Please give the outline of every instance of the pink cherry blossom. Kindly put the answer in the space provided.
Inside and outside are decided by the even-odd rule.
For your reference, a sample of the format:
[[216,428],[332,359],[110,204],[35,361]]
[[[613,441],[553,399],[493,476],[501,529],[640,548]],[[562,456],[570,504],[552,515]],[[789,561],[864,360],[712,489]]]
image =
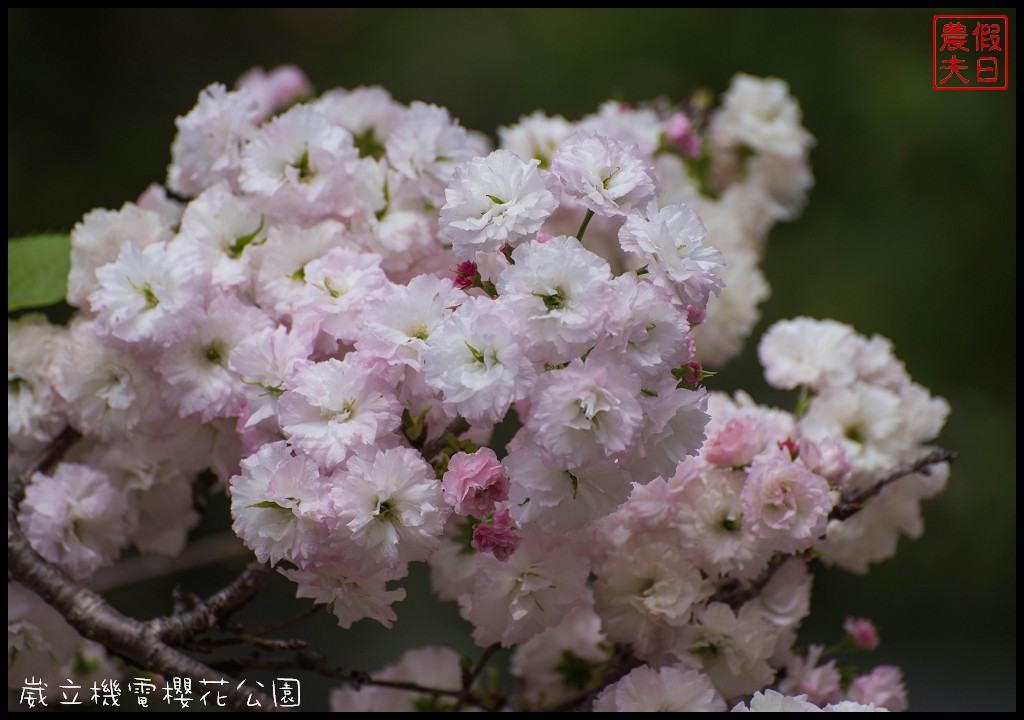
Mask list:
[[494,510],[495,504],[505,501],[508,497],[509,483],[507,473],[492,449],[485,447],[472,454],[460,452],[452,456],[442,480],[445,500],[460,515],[470,515],[480,518],[490,515]]

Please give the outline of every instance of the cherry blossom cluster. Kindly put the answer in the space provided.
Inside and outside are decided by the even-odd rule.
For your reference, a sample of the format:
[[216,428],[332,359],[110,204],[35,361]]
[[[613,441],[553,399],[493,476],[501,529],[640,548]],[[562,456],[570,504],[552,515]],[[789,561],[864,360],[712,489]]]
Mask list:
[[[498,149],[436,105],[399,103],[380,87],[329,91],[317,97],[297,69],[246,74],[234,89],[212,84],[177,124],[166,183],[117,210],[93,210],[74,228],[67,301],[78,310],[67,328],[30,315],[9,323],[9,471],[16,473],[68,424],[84,436],[52,472],[31,477],[18,519],[36,552],[78,580],[87,579],[126,549],[176,555],[200,518],[192,501],[198,475],[212,476],[229,496],[234,530],[253,553],[295,583],[298,595],[328,606],[344,629],[366,617],[391,627],[410,562],[428,562],[437,596],[457,602],[479,645],[516,647],[511,667],[522,686],[522,707],[551,708],[598,687],[605,670],[626,647],[633,667],[595,697],[595,710],[724,709],[756,693],[747,707],[903,708],[899,671],[883,667],[850,682],[818,648],[793,648],[811,595],[810,556],[859,573],[894,553],[899,536],[921,533],[920,502],[944,486],[946,465],[893,482],[848,518],[835,515],[845,498],[922,455],[943,425],[949,407],[912,382],[886,339],[862,337],[846,325],[803,318],[774,325],[760,342],[760,355],[771,385],[802,391],[795,413],[759,406],[748,396],[706,392],[704,364],[718,365],[738,352],[769,289],[758,267],[770,227],[797,214],[809,187],[809,136],[784,82],[738,75],[716,109],[700,94],[682,106],[609,104],[577,122],[536,113],[498,131]],[[9,644],[20,656],[66,660],[81,642],[44,618],[48,608],[16,584],[9,589]],[[456,653],[423,647],[376,676],[458,692],[462,675]],[[337,690],[330,701],[339,710],[437,709],[438,696],[367,686]],[[731,602],[723,589],[760,582],[760,592]],[[869,627],[847,629],[866,648]],[[498,425],[512,440],[491,442]]]

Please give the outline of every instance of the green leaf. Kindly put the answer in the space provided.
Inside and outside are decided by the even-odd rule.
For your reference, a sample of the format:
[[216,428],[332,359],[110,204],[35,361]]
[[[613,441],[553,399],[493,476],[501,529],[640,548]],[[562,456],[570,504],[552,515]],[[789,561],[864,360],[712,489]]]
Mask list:
[[[238,237],[235,241],[228,249],[232,257],[238,257],[248,245],[252,243],[259,234],[264,229],[265,219],[261,215],[260,224],[252,233]],[[256,244],[262,244],[262,242]]]
[[273,501],[269,500],[265,500],[250,505],[245,507],[248,508],[273,509],[284,510],[288,510],[288,509]]
[[70,236],[61,234],[48,234],[8,240],[8,312],[25,308],[42,308],[64,301],[67,290],[67,279],[70,268]]

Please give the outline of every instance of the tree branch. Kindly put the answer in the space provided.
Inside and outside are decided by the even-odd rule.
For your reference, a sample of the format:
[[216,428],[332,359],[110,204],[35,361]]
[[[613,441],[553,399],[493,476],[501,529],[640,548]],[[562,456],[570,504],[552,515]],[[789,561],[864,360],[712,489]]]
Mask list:
[[[939,448],[935,448],[915,462],[900,466],[867,487],[842,496],[829,515],[829,520],[843,521],[862,510],[867,500],[878,495],[884,488],[902,478],[919,473],[928,474],[933,466],[955,460],[958,454]],[[735,580],[725,583],[712,595],[711,602],[723,602],[728,604],[735,610],[750,600],[758,596],[779,568],[792,557],[799,557],[800,553],[775,555],[763,572],[756,578],[746,583]]]
[[774,556],[762,573],[752,580],[745,583],[739,580],[732,580],[721,585],[712,596],[708,602],[720,602],[728,604],[734,611],[750,600],[758,596],[774,575],[789,559],[800,556],[797,554],[781,554]]
[[179,644],[202,632],[213,629],[244,606],[260,590],[270,581],[274,573],[270,567],[253,561],[229,584],[205,600],[198,603],[190,610],[155,619],[149,622],[163,641],[172,644]]
[[[292,669],[298,668],[351,685],[357,688],[366,685],[422,694],[438,698],[451,698],[457,700],[463,696],[463,689],[453,690],[426,686],[411,682],[395,680],[375,679],[370,674],[360,671],[345,671],[332,665],[325,656],[313,650],[296,651],[288,660],[261,659],[255,656],[244,661],[230,660],[229,662],[263,670]],[[480,699],[468,693],[462,704],[482,708],[487,708]]]
[[462,684],[462,688],[452,712],[459,712],[462,710],[470,696],[472,687],[483,671],[489,661],[492,657],[500,648],[500,643],[494,643],[485,649],[480,659],[471,672],[467,669],[463,669]]
[[[182,623],[166,625],[167,617],[146,623],[124,615],[113,608],[98,594],[75,581],[62,570],[42,557],[33,549],[18,522],[18,510],[26,486],[35,472],[46,472],[82,437],[70,426],[64,429],[32,464],[8,487],[8,576],[34,592],[60,613],[84,638],[98,642],[113,652],[152,672],[173,677],[187,677],[197,680],[223,680],[214,670],[168,645],[162,634],[175,635],[172,630],[200,626],[199,617],[208,625],[212,614],[219,618],[235,611],[269,580],[270,569],[250,566],[242,575],[199,607],[185,615]],[[243,711],[273,709],[272,700],[260,691],[244,692],[230,680],[225,692],[230,708]],[[249,707],[250,698],[260,703],[261,707]]]
[[[10,577],[26,586],[64,616],[70,625],[86,638],[95,641],[149,671],[174,677],[189,677],[196,681],[223,679],[214,670],[166,644],[161,636],[159,623],[147,623],[125,616],[113,608],[99,595],[75,582],[59,568],[45,560],[34,551],[17,522],[17,502],[10,496],[8,502],[8,572]],[[233,680],[225,688],[230,708],[237,710],[273,709],[272,699],[255,690],[250,693],[238,690]],[[261,703],[261,708],[247,707],[250,696]]]
[[434,459],[448,444],[448,436],[451,435],[458,437],[467,431],[470,427],[469,422],[464,418],[459,416],[446,427],[439,436],[426,442],[423,446],[421,450],[422,455],[428,462]]
[[9,496],[15,500],[16,505],[20,503],[27,485],[36,472],[48,472],[82,436],[78,431],[69,425],[64,428],[50,443],[9,486]]
[[324,610],[324,605],[313,604],[311,607],[284,620],[274,623],[268,623],[261,626],[253,633],[258,636],[265,636],[300,622]]
[[929,474],[932,466],[953,461],[957,458],[957,453],[939,448],[934,448],[924,456],[912,463],[905,464],[897,468],[871,485],[858,491],[843,496],[830,513],[829,520],[841,520],[847,519],[861,510],[865,502],[878,494],[889,485],[902,478],[915,474]]

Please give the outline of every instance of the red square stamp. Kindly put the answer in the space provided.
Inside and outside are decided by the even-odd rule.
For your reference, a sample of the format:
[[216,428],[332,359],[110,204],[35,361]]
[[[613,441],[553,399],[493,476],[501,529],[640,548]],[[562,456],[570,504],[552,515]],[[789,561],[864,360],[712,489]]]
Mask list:
[[1008,18],[1004,15],[934,15],[933,20],[933,87],[937,90],[1006,90],[1008,86]]

